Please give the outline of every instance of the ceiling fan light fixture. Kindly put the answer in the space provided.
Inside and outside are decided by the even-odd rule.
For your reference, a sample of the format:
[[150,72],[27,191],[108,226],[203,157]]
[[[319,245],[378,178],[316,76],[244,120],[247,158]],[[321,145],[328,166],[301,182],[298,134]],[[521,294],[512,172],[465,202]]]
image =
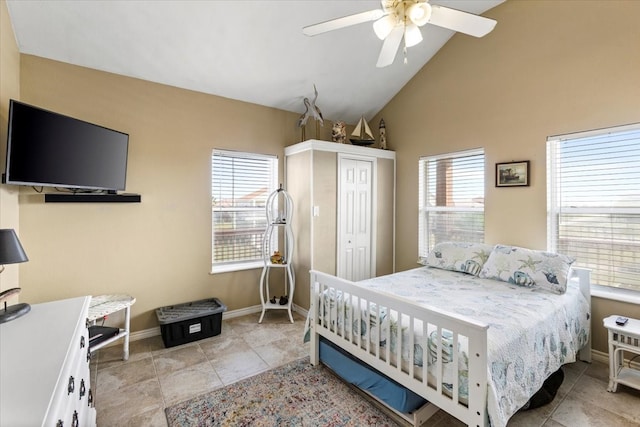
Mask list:
[[418,26],[422,26],[429,22],[432,12],[432,8],[430,4],[426,2],[417,2],[408,7],[408,15],[411,22]]
[[376,36],[381,40],[385,40],[387,36],[391,33],[396,24],[395,19],[390,15],[386,15],[374,22],[373,26]]
[[428,0],[379,0],[382,8],[354,14],[307,26],[303,28],[303,33],[310,36],[366,22],[373,22],[373,28],[376,35],[383,43],[376,66],[380,68],[390,66],[393,62],[404,38],[404,54],[406,63],[407,48],[421,43],[423,39],[420,27],[428,24],[480,38],[492,31],[496,24],[495,20],[470,13],[435,4],[431,5]]
[[420,29],[415,24],[408,24],[405,28],[404,38],[406,47],[411,47],[416,45],[420,43],[423,39]]

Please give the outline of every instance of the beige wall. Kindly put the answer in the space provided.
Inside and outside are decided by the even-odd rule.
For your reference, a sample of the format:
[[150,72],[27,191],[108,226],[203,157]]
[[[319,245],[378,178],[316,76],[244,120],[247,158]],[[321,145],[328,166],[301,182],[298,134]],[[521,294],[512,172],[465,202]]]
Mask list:
[[[294,303],[308,310],[310,302],[310,279],[309,270],[313,269],[330,274],[336,274],[337,188],[337,153],[315,150],[308,150],[287,157],[287,184],[288,190],[294,200],[294,214],[292,225],[295,240],[293,264],[296,282],[296,288],[294,298]],[[312,206],[318,206],[320,210],[320,215],[312,218]],[[308,179],[297,178],[306,173],[312,174]]]
[[[326,152],[314,150],[312,154],[313,162],[309,165],[313,171],[313,179],[312,184],[313,190],[311,204],[320,208],[320,216],[312,218],[313,226],[312,262],[311,266],[315,269],[330,274],[337,274],[337,240],[338,220],[337,216],[338,200],[338,154],[334,152]],[[310,296],[307,292],[307,302]]]
[[377,161],[377,193],[376,197],[378,206],[386,206],[386,209],[378,209],[376,213],[376,276],[380,276],[390,274],[394,272],[394,217],[395,211],[394,207],[395,197],[394,191],[395,187],[395,161],[392,159],[385,159],[379,158]]
[[[5,0],[0,0],[0,165],[3,172],[6,155],[7,125],[8,121],[9,99],[20,99],[20,57]],[[16,188],[8,186],[0,185],[0,228],[14,228],[20,239],[18,193]],[[5,271],[0,274],[0,291],[19,286],[19,264],[7,265]],[[21,296],[10,298],[9,304],[15,303]],[[23,301],[27,300],[22,296]],[[28,256],[30,251],[26,251]]]
[[295,275],[296,287],[293,300],[295,304],[304,307],[309,307],[310,301],[308,266],[312,265],[311,253],[312,231],[311,213],[312,199],[312,179],[290,179],[290,177],[302,176],[312,172],[312,154],[310,150],[286,158],[286,189],[293,199],[294,210],[291,224],[294,236],[293,266]]
[[20,270],[24,298],[34,303],[88,294],[129,293],[138,299],[132,310],[132,327],[134,331],[157,326],[154,308],[211,297],[218,297],[232,310],[260,304],[258,286],[260,270],[210,275],[211,247],[210,158],[213,147],[279,155],[282,180],[284,146],[297,142],[299,132],[295,126],[297,114],[97,71],[27,55],[21,55],[21,97],[22,101],[125,132],[130,135],[127,191],[142,194],[142,204],[43,203],[43,197],[26,188],[20,190],[20,217],[23,241],[31,260]]
[[[520,1],[510,0],[485,13],[499,22],[494,31],[482,39],[457,35],[433,58],[371,122],[385,118],[389,147],[397,152],[397,243],[397,269],[402,270],[414,267],[417,254],[417,233],[418,157],[483,146],[486,156],[485,197],[485,240],[489,243],[507,243],[541,249],[546,248],[546,136],[625,124],[640,120],[640,1]],[[494,163],[513,160],[531,160],[531,186],[524,188],[494,188]],[[637,306],[609,303],[604,306],[599,299],[594,299],[594,341],[598,350],[606,351],[601,316],[613,312],[639,315]]]

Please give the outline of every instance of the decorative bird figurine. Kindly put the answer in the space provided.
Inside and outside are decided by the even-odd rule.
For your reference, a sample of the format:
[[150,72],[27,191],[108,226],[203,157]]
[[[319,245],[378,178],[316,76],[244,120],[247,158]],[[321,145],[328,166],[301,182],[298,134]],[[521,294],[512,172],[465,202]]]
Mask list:
[[[314,83],[314,93],[315,95],[310,105],[312,117],[322,125],[323,125],[324,121],[323,116],[319,108],[316,104],[316,101],[318,97],[318,92]],[[305,105],[307,105],[308,100],[309,99],[305,98]]]
[[310,117],[316,121],[316,138],[320,137],[319,136],[319,125],[323,126],[324,122],[323,116],[320,109],[316,104],[316,101],[318,97],[318,92],[314,83],[314,97],[311,102],[306,96],[303,100],[305,107],[305,111],[299,118],[297,122],[297,127],[302,127],[302,138],[303,142],[306,138],[305,130],[307,122]]
[[323,116],[320,109],[316,104],[318,93],[314,83],[314,97],[312,102],[306,96],[303,100],[305,107],[305,111],[298,120],[297,125],[299,127],[305,126],[310,116],[311,117],[322,125],[323,125],[324,121]]
[[305,126],[307,121],[308,121],[309,115],[309,102],[307,98],[304,98],[305,111],[300,117],[297,122],[297,127],[301,127]]

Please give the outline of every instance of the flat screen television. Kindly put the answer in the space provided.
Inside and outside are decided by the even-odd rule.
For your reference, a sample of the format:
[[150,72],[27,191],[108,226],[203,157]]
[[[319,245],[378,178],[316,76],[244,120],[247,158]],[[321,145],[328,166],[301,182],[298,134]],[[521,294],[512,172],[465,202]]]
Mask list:
[[9,184],[37,186],[59,187],[81,191],[92,190],[104,190],[111,192],[125,190],[129,135],[124,133],[16,101],[10,100],[5,183]]

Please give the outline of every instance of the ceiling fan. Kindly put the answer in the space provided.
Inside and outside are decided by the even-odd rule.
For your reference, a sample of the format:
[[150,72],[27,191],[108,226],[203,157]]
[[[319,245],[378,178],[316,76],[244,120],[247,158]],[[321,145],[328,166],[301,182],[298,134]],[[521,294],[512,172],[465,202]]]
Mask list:
[[428,23],[480,38],[492,31],[496,24],[495,20],[465,12],[429,3],[425,0],[381,0],[382,8],[359,13],[304,27],[302,32],[308,36],[312,36],[366,22],[374,21],[373,28],[378,38],[384,41],[377,63],[377,67],[385,67],[393,63],[397,52],[403,38],[405,43],[404,49],[416,45],[423,40],[420,28]]

